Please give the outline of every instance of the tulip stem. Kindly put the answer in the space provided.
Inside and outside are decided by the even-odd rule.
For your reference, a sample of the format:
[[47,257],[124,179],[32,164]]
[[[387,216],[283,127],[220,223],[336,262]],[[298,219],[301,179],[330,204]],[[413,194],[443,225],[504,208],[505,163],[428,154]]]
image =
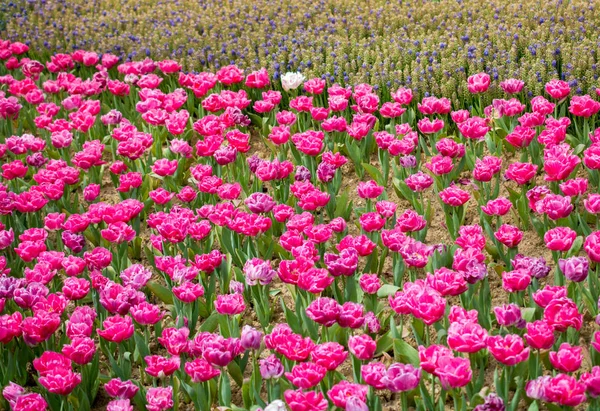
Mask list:
[[436,377],[432,374],[431,373],[431,377],[432,393],[432,402],[436,403],[435,402],[435,398],[436,384]]
[[510,387],[512,366],[508,366],[504,368],[503,373],[504,380],[503,387],[503,392],[505,404],[509,404],[509,399]]

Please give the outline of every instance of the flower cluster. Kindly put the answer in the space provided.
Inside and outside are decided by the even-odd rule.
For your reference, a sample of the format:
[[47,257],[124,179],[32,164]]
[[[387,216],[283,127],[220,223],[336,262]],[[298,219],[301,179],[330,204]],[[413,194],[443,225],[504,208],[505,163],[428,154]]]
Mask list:
[[[316,410],[455,409],[493,410],[546,407],[600,406],[600,333],[599,329],[600,267],[600,138],[597,95],[574,95],[570,83],[553,78],[532,98],[521,92],[523,81],[513,78],[498,80],[481,71],[463,81],[471,103],[458,106],[450,97],[419,97],[411,88],[399,87],[384,97],[368,82],[346,87],[294,72],[276,76],[264,68],[250,72],[229,64],[213,72],[186,73],[176,60],[123,61],[119,55],[81,50],[39,58],[25,43],[0,41],[0,253],[0,380],[4,407],[17,411],[92,409],[104,389],[107,410],[168,409]],[[502,98],[493,98],[494,86],[502,90]]]
[[[507,2],[481,2],[474,0],[449,0],[414,2],[371,1],[367,7],[356,7],[356,2],[349,0],[332,0],[304,3],[269,0],[195,1],[159,2],[148,0],[133,2],[110,2],[100,5],[82,0],[66,2],[45,2],[42,8],[32,2],[12,1],[2,11],[9,40],[22,42],[43,51],[48,59],[50,53],[70,53],[80,49],[115,54],[123,60],[137,60],[145,58],[177,60],[186,71],[217,70],[232,63],[249,71],[257,71],[265,66],[276,80],[289,71],[299,71],[307,78],[318,76],[330,82],[350,85],[366,82],[378,86],[385,98],[399,86],[411,87],[420,96],[443,95],[457,103],[468,98],[471,91],[485,86],[485,82],[465,82],[468,76],[485,70],[496,82],[485,97],[500,97],[502,92],[540,94],[546,82],[556,77],[568,82],[574,93],[586,94],[594,88],[600,74],[597,56],[597,32],[600,20],[594,4],[588,0],[555,1],[542,8],[537,1]],[[84,56],[79,60],[89,66],[97,64],[91,56]],[[254,75],[250,84],[261,84],[266,76]],[[124,91],[128,88],[116,83],[113,87]],[[55,68],[65,63],[56,59]],[[520,78],[516,81],[499,82],[511,78]]]

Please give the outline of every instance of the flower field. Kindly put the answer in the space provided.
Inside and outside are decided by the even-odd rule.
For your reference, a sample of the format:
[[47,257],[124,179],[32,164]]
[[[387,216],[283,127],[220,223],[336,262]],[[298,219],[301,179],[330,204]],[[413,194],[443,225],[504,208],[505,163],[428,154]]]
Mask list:
[[598,2],[594,0],[553,0],[542,5],[536,0],[510,1],[444,0],[434,1],[400,1],[372,0],[365,2],[346,0],[326,0],[310,2],[298,2],[287,0],[167,0],[37,1],[13,0],[0,7],[0,21],[5,20],[7,39],[27,43],[48,59],[51,53],[69,53],[79,49],[116,54],[123,60],[149,57],[156,60],[174,59],[180,62],[185,70],[214,71],[232,63],[250,72],[265,67],[276,80],[288,71],[301,71],[309,77],[323,77],[330,83],[352,85],[365,82],[381,89],[381,95],[387,95],[401,86],[410,87],[419,98],[428,95],[445,96],[458,105],[469,95],[465,82],[468,76],[485,71],[495,80],[485,98],[503,98],[502,90],[498,86],[500,80],[515,77],[526,82],[528,98],[542,93],[544,84],[554,78],[567,81],[577,94],[591,93],[597,84],[600,73],[598,62],[600,15]]
[[234,64],[199,72],[186,72],[179,61],[170,59],[125,61],[115,54],[84,51],[50,53],[43,47],[3,39],[0,44],[0,374],[3,409],[20,410],[288,410],[527,410],[598,409],[600,393],[600,170],[599,89],[583,90],[564,80],[549,78],[537,89],[522,79],[473,72],[455,85],[463,94],[421,96],[410,87],[376,88],[377,82],[342,86],[326,78],[264,68],[243,70]]

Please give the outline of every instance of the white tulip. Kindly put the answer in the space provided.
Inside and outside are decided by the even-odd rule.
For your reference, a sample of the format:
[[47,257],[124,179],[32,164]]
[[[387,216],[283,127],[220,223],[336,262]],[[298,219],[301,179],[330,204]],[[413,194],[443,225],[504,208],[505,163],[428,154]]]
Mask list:
[[264,411],[286,411],[286,407],[284,402],[280,400],[275,400],[264,408]]
[[299,72],[289,72],[281,76],[281,81],[283,89],[286,91],[294,90],[295,89],[302,85],[306,78]]

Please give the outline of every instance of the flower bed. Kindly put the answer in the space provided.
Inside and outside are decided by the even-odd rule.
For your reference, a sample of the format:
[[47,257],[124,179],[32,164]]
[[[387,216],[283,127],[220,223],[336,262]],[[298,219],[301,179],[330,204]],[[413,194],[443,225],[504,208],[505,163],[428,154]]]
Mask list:
[[51,53],[70,53],[78,49],[116,54],[123,59],[177,59],[185,70],[214,71],[232,63],[250,72],[265,67],[275,79],[289,71],[301,71],[309,77],[321,77],[329,82],[352,86],[364,82],[380,88],[385,97],[400,86],[411,88],[419,99],[428,95],[445,96],[462,107],[469,94],[465,84],[468,76],[485,70],[495,81],[485,97],[503,98],[498,82],[514,76],[526,82],[528,98],[542,93],[544,84],[555,77],[567,81],[577,94],[591,93],[598,80],[598,33],[600,22],[597,3],[589,0],[553,1],[541,7],[536,0],[483,2],[475,0],[401,1],[372,0],[358,8],[354,0],[329,0],[310,2],[264,0],[180,0],[176,1],[130,0],[92,2],[83,0],[37,2],[15,0],[0,9],[0,21],[6,21],[6,39],[25,42],[49,59]]
[[[576,96],[565,81],[549,80],[541,94],[528,98],[519,79],[495,82],[484,72],[470,76],[465,83],[469,98],[459,107],[444,97],[415,98],[408,87],[384,96],[365,83],[346,88],[291,72],[274,81],[266,69],[246,73],[234,65],[196,74],[182,72],[180,63],[170,60],[119,63],[118,56],[81,51],[37,61],[35,52],[22,43],[2,41],[0,55],[8,57],[0,72],[0,216],[0,377],[5,405],[14,410],[137,409],[157,410],[194,408],[323,410],[436,409],[555,409],[588,403],[595,410],[600,389],[600,335],[595,324],[599,297],[600,129],[595,126],[600,103],[588,95]],[[503,91],[505,98],[484,104],[492,84]]]

